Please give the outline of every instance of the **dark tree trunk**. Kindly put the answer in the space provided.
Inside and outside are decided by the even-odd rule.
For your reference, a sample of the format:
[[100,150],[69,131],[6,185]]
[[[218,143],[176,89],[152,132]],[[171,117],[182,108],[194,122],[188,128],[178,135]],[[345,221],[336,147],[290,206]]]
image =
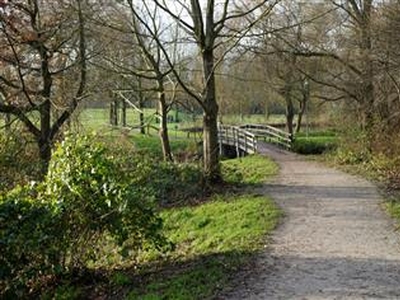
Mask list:
[[158,95],[159,107],[160,121],[159,134],[161,142],[163,155],[163,159],[166,161],[171,161],[173,160],[171,150],[168,132],[168,113],[165,95],[162,79],[158,83]]
[[307,81],[305,81],[303,82],[302,91],[302,99],[300,100],[299,107],[300,105],[299,110],[298,117],[296,127],[296,133],[299,133],[301,129],[303,116],[306,110],[307,106],[309,102],[310,94],[309,85]]
[[293,128],[294,112],[294,108],[292,96],[292,87],[291,76],[289,76],[286,80],[286,84],[284,94],[285,92],[286,112],[286,125],[288,133],[292,136],[293,136]]
[[50,100],[45,100],[43,104],[41,105],[40,110],[40,135],[38,139],[39,154],[41,162],[41,177],[47,173],[48,168],[51,157],[51,149],[52,145],[51,132],[51,104]]
[[372,7],[373,0],[363,0],[363,7],[359,7],[361,12],[359,22],[361,36],[360,45],[362,56],[362,61],[361,90],[361,94],[363,109],[363,125],[367,138],[367,143],[366,147],[371,151],[374,137],[373,133],[374,121],[374,105],[375,101],[374,88],[374,65],[372,55],[371,27]]
[[299,111],[296,125],[296,129],[295,132],[298,133],[300,132],[302,124],[302,121],[306,106],[306,102],[305,104],[302,100],[302,102],[300,102],[300,107]]
[[288,132],[292,137],[293,135],[293,127],[294,113],[294,109],[292,100],[290,96],[286,96],[286,124]]
[[4,115],[5,126],[5,130],[7,134],[11,132],[11,127],[10,122],[11,124],[11,118],[10,113],[9,115],[8,113]]
[[123,127],[126,127],[127,123],[126,122],[126,110],[127,106],[126,101],[122,100],[121,107],[121,123]]
[[[141,84],[140,86],[139,97],[139,101],[138,106],[141,112],[139,114],[140,129],[140,133],[143,135],[145,135],[145,128],[144,115],[143,111],[144,105],[144,99],[143,95],[141,91]],[[140,85],[140,80],[139,83]]]
[[214,70],[214,60],[213,51],[212,48],[203,50],[203,65],[206,82],[206,86],[204,98],[203,132],[203,159],[204,169],[207,180],[214,183],[222,181],[220,170],[219,157],[218,130],[217,126],[218,110],[218,105],[216,99],[216,94]]
[[118,126],[118,102],[114,100],[110,103],[110,124],[113,126]]

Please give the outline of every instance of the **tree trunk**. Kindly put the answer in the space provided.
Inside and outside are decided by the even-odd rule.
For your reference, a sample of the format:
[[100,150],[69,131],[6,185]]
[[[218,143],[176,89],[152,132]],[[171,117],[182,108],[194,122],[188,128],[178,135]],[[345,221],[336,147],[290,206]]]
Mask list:
[[11,127],[10,122],[11,124],[11,118],[10,113],[9,115],[8,113],[4,115],[5,129],[5,131],[8,135],[11,131]]
[[217,111],[214,107],[213,112],[205,112],[203,118],[203,158],[204,170],[207,180],[213,183],[217,183],[222,180],[220,172],[219,157],[218,131],[217,124]]
[[[144,98],[142,93],[140,89],[139,94],[139,99],[138,106],[141,112],[139,114],[140,129],[140,133],[143,135],[145,135],[145,128],[144,115],[143,111],[144,105]],[[140,81],[139,82],[140,84]],[[140,87],[141,89],[141,86]]]
[[302,98],[300,101],[300,105],[297,122],[296,127],[296,133],[299,133],[301,129],[303,116],[306,110],[308,103],[309,103],[310,93],[308,81],[304,81],[302,87]]
[[118,126],[118,102],[114,100],[110,103],[110,124],[113,126]]
[[212,48],[203,50],[203,65],[206,84],[204,99],[203,131],[203,164],[205,175],[208,181],[214,183],[222,181],[220,170],[219,157],[218,128],[217,129],[218,106],[216,99],[216,93],[214,69],[214,57]]
[[286,110],[286,125],[288,132],[292,137],[293,135],[293,129],[294,111],[294,107],[292,97],[292,90],[291,75],[287,80],[285,88],[285,92]]
[[41,105],[40,110],[40,135],[37,141],[39,149],[39,154],[41,162],[41,172],[40,177],[44,177],[47,173],[51,156],[51,152],[52,142],[50,137],[51,129],[51,104],[50,100],[45,100],[43,104]]
[[300,103],[300,109],[298,115],[297,123],[296,124],[296,128],[295,132],[298,133],[300,132],[302,123],[302,119],[305,111],[306,105],[306,103],[302,101]]
[[286,102],[286,123],[288,132],[292,137],[293,135],[293,127],[294,113],[294,109],[293,105],[292,100],[289,95],[288,97],[287,95]]
[[126,105],[126,101],[122,100],[121,107],[121,123],[123,127],[126,127],[127,123],[126,122],[126,110],[127,106]]
[[169,138],[168,133],[168,118],[167,120],[168,115],[167,106],[166,102],[164,89],[163,85],[162,80],[158,82],[158,93],[159,109],[159,113],[161,118],[160,122],[159,133],[162,149],[163,155],[163,159],[166,161],[171,161],[173,160],[171,150]]
[[112,102],[110,102],[109,115],[109,121],[110,125],[114,126],[112,125],[114,125],[113,122],[114,124],[113,118],[114,120],[114,103]]
[[366,147],[370,152],[372,149],[372,143],[374,138],[373,134],[374,120],[374,105],[375,101],[374,88],[374,65],[372,55],[371,27],[372,5],[373,0],[363,0],[363,7],[360,7],[361,14],[359,22],[360,26],[361,36],[360,44],[362,59],[361,91],[361,95],[363,108],[363,125],[367,138],[367,143]]

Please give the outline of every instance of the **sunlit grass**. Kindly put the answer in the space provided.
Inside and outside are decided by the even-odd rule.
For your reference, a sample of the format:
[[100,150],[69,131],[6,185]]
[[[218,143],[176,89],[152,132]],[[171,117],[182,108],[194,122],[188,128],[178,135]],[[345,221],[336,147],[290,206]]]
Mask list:
[[[175,249],[164,257],[165,264],[154,274],[150,276],[140,288],[133,288],[128,294],[127,299],[199,299],[214,298],[220,289],[229,284],[229,279],[236,270],[245,263],[256,253],[261,250],[268,241],[268,236],[275,227],[281,214],[279,210],[268,197],[249,194],[240,195],[216,195],[209,201],[201,205],[168,209],[161,212],[167,237],[174,243]],[[247,176],[252,174],[251,169],[256,175],[245,181],[251,184],[259,184],[275,174],[278,170],[276,164],[264,157],[258,156],[250,156],[243,158],[224,162],[224,166],[231,165],[238,172]],[[160,259],[160,254],[154,251],[144,252],[141,257],[142,263]],[[225,176],[229,175],[233,168],[223,171]]]
[[170,273],[167,277],[162,271],[160,277],[155,274],[148,284],[140,289],[133,289],[129,294],[128,299],[201,299],[212,297],[220,287],[226,284],[232,272],[249,259],[253,254],[262,249],[267,241],[266,236],[274,229],[281,214],[274,204],[268,198],[251,195],[244,195],[239,197],[217,197],[210,202],[196,207],[188,207],[171,209],[162,212],[162,217],[165,223],[166,236],[176,245],[175,250],[168,255],[169,261],[184,265],[185,269]]
[[239,184],[249,184],[251,185],[263,183],[265,180],[274,175],[278,173],[278,166],[270,160],[265,157],[258,155],[251,155],[245,157],[223,161],[222,164],[222,171],[224,178],[228,183]]

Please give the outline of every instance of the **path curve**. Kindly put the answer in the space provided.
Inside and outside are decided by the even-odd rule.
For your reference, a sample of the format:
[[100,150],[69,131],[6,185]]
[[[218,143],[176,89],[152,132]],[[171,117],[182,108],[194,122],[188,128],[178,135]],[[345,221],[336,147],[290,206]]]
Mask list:
[[266,193],[270,195],[284,211],[286,215],[281,225],[272,237],[271,244],[258,260],[255,269],[243,273],[238,280],[236,288],[223,299],[336,299],[400,299],[400,241],[399,234],[395,232],[393,223],[381,209],[382,201],[374,185],[365,180],[324,166],[315,162],[306,161],[300,156],[263,144],[260,152],[274,159],[281,167],[280,174],[273,182],[266,185]]

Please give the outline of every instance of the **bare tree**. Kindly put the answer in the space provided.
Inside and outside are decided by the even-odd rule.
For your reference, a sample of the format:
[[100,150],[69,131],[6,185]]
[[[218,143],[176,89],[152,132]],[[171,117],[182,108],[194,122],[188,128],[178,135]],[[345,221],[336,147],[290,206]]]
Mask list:
[[[171,109],[175,100],[175,91],[177,85],[171,73],[171,67],[165,61],[165,53],[161,50],[160,45],[171,44],[173,49],[168,49],[168,54],[172,58],[174,55],[174,37],[167,36],[168,40],[163,39],[165,35],[173,35],[171,26],[162,26],[162,20],[158,10],[153,7],[151,9],[148,3],[144,2],[137,3],[131,0],[127,0],[114,5],[114,10],[108,20],[104,20],[103,25],[110,33],[112,41],[110,54],[103,57],[109,69],[125,81],[129,80],[141,83],[136,86],[144,89],[134,91],[139,95],[140,101],[145,93],[154,92],[158,105],[156,117],[159,121],[159,133],[164,160],[173,161],[168,131],[168,113]],[[119,36],[118,44],[120,48],[121,55],[116,58],[115,51],[115,36]],[[145,89],[141,84],[143,79],[147,84]],[[121,94],[121,95],[127,102],[129,100]],[[177,69],[177,65],[173,66]]]
[[[85,19],[82,0],[48,2],[39,0],[21,1],[0,1],[0,40],[1,47],[0,62],[1,66],[0,81],[0,88],[5,99],[0,104],[0,112],[12,115],[21,121],[34,137],[37,143],[42,164],[42,174],[46,174],[51,154],[52,144],[62,125],[68,120],[78,104],[85,97],[86,75],[87,71],[86,60]],[[71,93],[75,86],[75,92],[67,102],[60,103],[60,88],[57,84],[60,79],[68,75],[75,76],[78,80],[68,88]],[[35,120],[35,116],[39,116],[39,121]]]
[[[195,42],[202,62],[203,85],[200,92],[194,90],[181,79],[171,60],[166,56],[168,62],[172,68],[173,73],[182,87],[203,109],[203,163],[205,175],[210,182],[217,182],[221,180],[219,159],[217,123],[218,113],[218,106],[216,94],[215,74],[216,66],[223,60],[225,56],[253,27],[259,20],[267,15],[278,1],[238,1],[234,3],[228,0],[220,1],[209,0],[204,3],[198,0],[184,1],[174,1],[173,5],[169,1],[153,0],[154,4],[170,17],[177,22],[184,31],[188,39]],[[215,50],[222,45],[230,44],[219,58],[215,57]],[[240,20],[240,27],[234,22]]]

